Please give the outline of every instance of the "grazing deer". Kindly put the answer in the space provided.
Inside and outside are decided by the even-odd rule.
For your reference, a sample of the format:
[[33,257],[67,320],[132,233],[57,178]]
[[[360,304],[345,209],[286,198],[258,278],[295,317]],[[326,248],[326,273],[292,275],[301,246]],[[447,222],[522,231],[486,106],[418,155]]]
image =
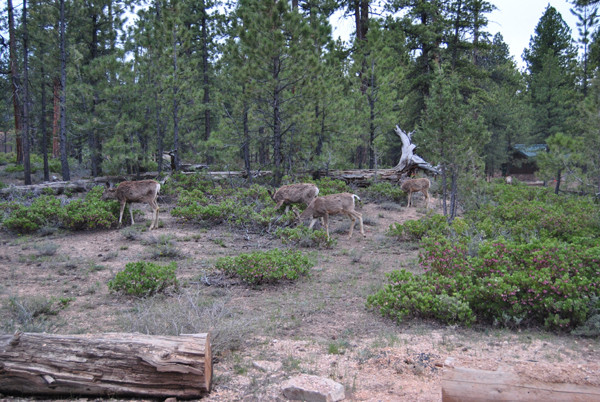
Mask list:
[[275,209],[279,209],[284,203],[286,206],[285,212],[287,213],[289,209],[289,204],[305,203],[307,206],[317,197],[319,190],[317,186],[311,183],[298,183],[280,187],[273,194],[269,189],[268,192],[271,197],[277,204]]
[[329,239],[329,215],[342,214],[347,215],[352,221],[349,233],[349,239],[352,235],[356,220],[358,219],[360,228],[361,235],[365,236],[363,225],[362,214],[355,211],[355,199],[360,200],[357,195],[349,193],[339,193],[315,198],[307,208],[300,214],[294,209],[298,221],[301,222],[309,218],[312,218],[309,229],[313,227],[318,218],[322,218],[326,229],[328,241]]
[[[144,202],[149,204],[153,211],[153,218],[149,230],[158,227],[158,217],[159,207],[156,201],[160,190],[160,183],[154,180],[144,180],[140,181],[126,181],[121,183],[115,188],[109,188],[108,182],[102,197],[103,200],[110,199],[117,199],[120,203],[120,209],[119,224],[121,226],[124,209],[128,202]],[[134,224],[133,212],[130,207],[131,222]]]
[[428,191],[430,187],[430,183],[429,179],[425,178],[420,178],[416,179],[409,179],[401,182],[401,188],[404,192],[408,192],[408,200],[407,207],[411,206],[412,193],[417,192],[422,192],[425,198],[426,202],[426,208],[429,208],[429,195]]

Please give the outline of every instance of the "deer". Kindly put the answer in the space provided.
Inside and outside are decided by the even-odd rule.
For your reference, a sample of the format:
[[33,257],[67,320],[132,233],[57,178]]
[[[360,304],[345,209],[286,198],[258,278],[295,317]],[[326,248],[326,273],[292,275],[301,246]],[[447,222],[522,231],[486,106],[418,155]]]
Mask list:
[[296,209],[293,209],[299,224],[310,217],[312,220],[309,226],[309,230],[313,227],[318,218],[322,218],[326,231],[328,240],[330,239],[329,232],[329,216],[339,214],[347,215],[352,221],[349,232],[349,239],[351,239],[356,220],[359,221],[361,235],[365,236],[363,225],[362,214],[355,211],[355,200],[361,200],[357,195],[349,193],[339,193],[315,198],[304,211],[300,215]]
[[505,176],[505,183],[509,185],[511,185],[513,182],[512,176]]
[[[157,198],[161,187],[160,183],[154,180],[143,180],[139,181],[128,181],[122,182],[115,188],[111,188],[107,182],[107,188],[103,191],[102,200],[115,199],[120,202],[120,208],[119,225],[121,227],[124,210],[127,203],[140,202],[148,203],[153,211],[153,216],[149,231],[158,227],[158,217],[159,207],[157,203]],[[132,210],[130,207],[131,224],[135,224]]]
[[282,205],[286,205],[285,213],[287,213],[289,209],[289,204],[305,203],[307,206],[318,196],[319,190],[317,186],[311,183],[297,183],[294,184],[283,186],[276,190],[274,193],[269,190],[267,190],[273,201],[277,203],[276,209],[279,209]]
[[419,178],[415,179],[410,179],[401,181],[401,188],[404,192],[408,192],[408,199],[407,208],[411,206],[412,193],[417,192],[422,192],[425,198],[426,202],[426,208],[430,207],[429,206],[429,195],[428,191],[430,187],[430,180],[426,178]]

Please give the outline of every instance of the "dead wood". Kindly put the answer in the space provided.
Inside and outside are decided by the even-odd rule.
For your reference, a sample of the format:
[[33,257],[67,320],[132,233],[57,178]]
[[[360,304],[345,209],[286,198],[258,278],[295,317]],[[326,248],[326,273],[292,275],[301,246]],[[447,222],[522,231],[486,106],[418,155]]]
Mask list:
[[18,333],[14,335],[0,335],[0,393],[11,395],[80,395],[102,397],[109,396],[114,397],[119,396],[163,398],[169,397],[186,398],[196,398],[211,390],[212,367],[209,334],[199,334],[180,336],[155,336],[139,334],[115,333],[76,335],[63,335],[39,333]]

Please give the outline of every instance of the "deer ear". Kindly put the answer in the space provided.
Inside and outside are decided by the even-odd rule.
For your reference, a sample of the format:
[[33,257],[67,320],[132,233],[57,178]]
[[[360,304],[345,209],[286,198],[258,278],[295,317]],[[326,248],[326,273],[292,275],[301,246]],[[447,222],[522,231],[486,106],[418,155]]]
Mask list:
[[297,219],[300,219],[300,214],[297,208],[293,207],[292,210],[295,215]]
[[111,185],[110,187],[110,182],[106,181],[108,182],[105,182],[105,187],[108,189],[110,189]]

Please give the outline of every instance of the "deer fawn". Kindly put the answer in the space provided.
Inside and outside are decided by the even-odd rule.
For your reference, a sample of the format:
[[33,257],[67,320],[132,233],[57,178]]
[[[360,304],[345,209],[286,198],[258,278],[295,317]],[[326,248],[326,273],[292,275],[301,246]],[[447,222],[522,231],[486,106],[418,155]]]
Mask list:
[[269,189],[268,192],[271,197],[277,204],[275,209],[279,209],[284,203],[286,206],[285,212],[287,213],[289,209],[289,204],[305,203],[307,206],[317,197],[319,190],[316,185],[309,183],[298,183],[280,187],[273,194]]
[[[160,183],[154,180],[143,180],[141,181],[126,181],[121,183],[115,188],[109,188],[108,182],[102,197],[103,200],[110,199],[117,199],[120,203],[120,209],[119,224],[121,226],[124,209],[127,203],[140,202],[144,202],[149,204],[153,211],[153,217],[149,230],[158,227],[158,217],[159,207],[156,201],[160,190]],[[133,212],[130,207],[131,222],[134,224]]]
[[407,207],[411,206],[412,193],[417,192],[422,192],[425,198],[426,202],[426,208],[430,207],[429,206],[429,195],[428,191],[430,187],[430,183],[429,179],[425,178],[420,178],[416,179],[409,179],[401,182],[401,188],[404,192],[408,192],[408,200]]
[[356,220],[358,219],[361,233],[365,237],[362,218],[362,214],[355,211],[355,199],[360,200],[357,195],[349,193],[339,193],[315,198],[307,208],[300,214],[294,209],[298,221],[301,222],[309,218],[312,218],[309,228],[311,229],[318,218],[322,218],[327,232],[327,238],[329,241],[329,215],[342,214],[347,215],[352,221],[349,233],[349,239],[352,235]]

